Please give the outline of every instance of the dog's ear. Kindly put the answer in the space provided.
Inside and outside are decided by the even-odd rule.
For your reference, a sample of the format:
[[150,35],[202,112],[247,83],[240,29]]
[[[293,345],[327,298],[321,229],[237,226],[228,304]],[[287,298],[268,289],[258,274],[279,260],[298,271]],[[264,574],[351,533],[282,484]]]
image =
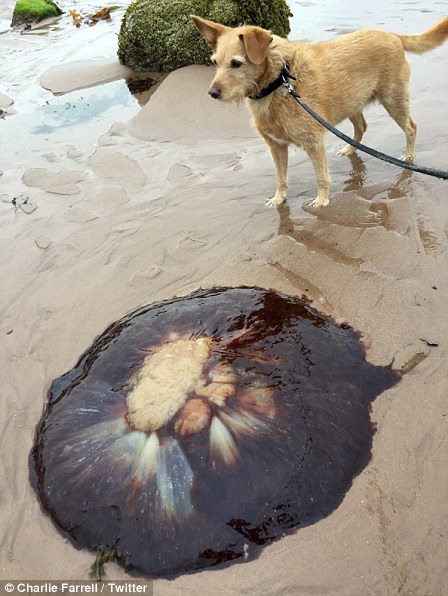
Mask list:
[[226,31],[230,28],[221,24],[210,21],[194,15],[190,15],[196,27],[204,38],[208,45],[214,50],[216,49],[217,39]]
[[256,27],[250,26],[245,28],[244,32],[239,35],[239,38],[243,41],[246,53],[250,61],[255,64],[261,64],[264,60],[266,58],[270,43],[273,39],[269,31]]

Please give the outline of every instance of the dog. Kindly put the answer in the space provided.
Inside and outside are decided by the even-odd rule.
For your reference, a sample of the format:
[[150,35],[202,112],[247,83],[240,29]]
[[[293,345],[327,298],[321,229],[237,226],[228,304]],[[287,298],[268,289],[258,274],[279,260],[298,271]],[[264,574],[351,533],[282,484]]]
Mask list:
[[[354,139],[360,142],[368,126],[362,111],[372,101],[379,101],[405,133],[406,145],[404,159],[410,162],[414,159],[417,127],[409,112],[409,86],[410,66],[405,57],[405,51],[421,54],[440,46],[448,38],[448,16],[444,17],[434,26],[421,35],[402,35],[376,30],[360,30],[328,41],[316,43],[291,42],[255,25],[232,28],[192,15],[194,24],[213,51],[212,63],[216,65],[216,73],[208,92],[212,98],[225,102],[240,102],[247,99],[256,127],[270,149],[276,170],[277,186],[275,195],[266,201],[268,206],[274,207],[284,203],[287,191],[288,146],[293,144],[306,151],[314,167],[318,189],[317,196],[310,204],[315,207],[328,205],[331,180],[328,168],[324,143],[325,128],[317,122],[290,96],[282,94],[282,76],[293,75],[296,80],[290,79],[293,89],[323,118],[334,125],[348,118],[354,127]],[[356,151],[349,145],[337,151],[341,155],[349,156]]]

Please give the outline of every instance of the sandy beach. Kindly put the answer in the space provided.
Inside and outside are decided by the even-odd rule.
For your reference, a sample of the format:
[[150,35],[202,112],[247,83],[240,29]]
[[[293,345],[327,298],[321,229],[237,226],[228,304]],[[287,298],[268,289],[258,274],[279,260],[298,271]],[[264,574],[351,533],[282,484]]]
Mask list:
[[[291,150],[288,201],[277,209],[265,208],[265,199],[273,195],[275,176],[270,154],[251,124],[245,106],[221,106],[206,95],[213,69],[205,66],[189,66],[168,75],[143,107],[122,98],[129,71],[116,62],[113,34],[100,46],[98,33],[80,30],[80,44],[52,56],[44,48],[50,39],[10,32],[0,35],[1,60],[0,106],[10,112],[0,123],[0,245],[1,369],[2,382],[0,522],[0,577],[4,579],[85,580],[95,555],[74,548],[43,512],[29,481],[28,458],[51,381],[70,369],[106,326],[139,306],[215,286],[257,286],[309,298],[315,308],[341,322],[347,322],[363,334],[371,363],[399,367],[420,351],[428,356],[393,388],[376,398],[371,415],[377,427],[371,462],[356,480],[339,508],[327,518],[270,545],[252,562],[154,582],[155,595],[218,594],[377,596],[445,596],[448,584],[448,182],[421,175],[407,173],[362,154],[343,159],[335,154],[341,142],[328,136],[327,145],[333,183],[330,206],[316,210],[306,205],[315,195],[314,173],[304,153]],[[353,2],[330,1],[324,12],[312,3],[290,2],[294,15],[293,38],[324,39],[361,27],[375,27],[403,33],[420,33],[446,14],[446,3],[391,4],[385,14],[372,1],[361,15]],[[416,163],[448,170],[447,45],[423,56],[412,56],[411,113],[419,126]],[[369,127],[365,143],[399,157],[404,147],[404,136],[379,105],[366,110]],[[36,131],[52,92],[68,114],[81,115],[71,123]],[[81,103],[82,93],[107,87],[114,85],[106,117],[100,100]],[[115,564],[106,565],[107,579],[126,579],[126,573]],[[34,60],[32,78],[28,62],[33,51],[43,54],[38,68]],[[98,107],[98,119],[83,121],[81,113]],[[54,32],[56,47],[63,48],[63,33]],[[10,9],[2,3],[1,17],[7,20]]]

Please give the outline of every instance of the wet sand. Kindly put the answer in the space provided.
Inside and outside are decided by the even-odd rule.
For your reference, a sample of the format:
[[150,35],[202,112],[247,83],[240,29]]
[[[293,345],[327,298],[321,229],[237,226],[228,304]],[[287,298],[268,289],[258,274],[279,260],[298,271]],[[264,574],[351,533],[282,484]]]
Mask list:
[[[44,53],[39,75],[28,91],[1,80],[0,92],[13,99],[16,112],[0,123],[1,177],[1,358],[3,409],[1,424],[2,476],[0,526],[0,576],[5,579],[85,579],[94,556],[74,549],[42,512],[28,480],[28,456],[51,381],[72,367],[92,341],[112,322],[141,305],[212,286],[253,285],[311,298],[315,307],[363,332],[371,363],[401,365],[419,351],[429,356],[374,403],[372,417],[377,425],[372,461],[354,483],[340,507],[328,518],[268,546],[256,561],[155,583],[155,594],[230,594],[445,595],[448,582],[447,362],[448,352],[448,182],[401,171],[362,154],[349,159],[334,155],[340,141],[327,137],[332,183],[331,206],[313,211],[305,204],[315,196],[315,182],[310,163],[301,152],[291,152],[289,200],[277,210],[264,207],[264,200],[273,194],[275,178],[268,150],[252,128],[244,107],[220,106],[205,94],[213,71],[207,67],[187,67],[168,76],[143,108],[123,106],[107,120],[70,125],[43,135],[29,136],[33,113],[26,102],[42,105],[46,97],[37,80],[45,75],[45,86],[57,94],[85,76],[89,86],[96,83],[91,60],[114,60],[112,45],[83,55],[67,51],[56,74]],[[293,36],[309,39],[327,38],[362,25],[418,34],[442,17],[444,6],[436,2],[389,6],[387,13],[376,14],[375,4],[365,14],[334,0],[323,15],[314,4],[291,3],[295,15]],[[416,162],[442,169],[448,168],[448,126],[446,122],[446,46],[424,56],[412,56],[412,113],[419,126]],[[404,146],[403,134],[378,105],[365,112],[369,127],[365,143],[399,156]],[[6,34],[0,40],[7,72],[29,73],[25,57],[44,46],[44,39]],[[109,563],[107,578],[127,578],[121,569]],[[22,195],[28,202],[15,208],[11,200]],[[96,49],[94,34],[81,32]]]

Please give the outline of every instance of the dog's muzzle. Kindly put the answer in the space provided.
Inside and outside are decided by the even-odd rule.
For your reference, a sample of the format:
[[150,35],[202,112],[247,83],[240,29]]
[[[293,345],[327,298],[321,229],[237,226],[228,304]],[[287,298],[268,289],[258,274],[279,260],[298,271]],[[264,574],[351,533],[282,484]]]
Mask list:
[[221,95],[221,89],[217,87],[214,86],[209,89],[208,93],[211,97],[215,99],[219,99]]

